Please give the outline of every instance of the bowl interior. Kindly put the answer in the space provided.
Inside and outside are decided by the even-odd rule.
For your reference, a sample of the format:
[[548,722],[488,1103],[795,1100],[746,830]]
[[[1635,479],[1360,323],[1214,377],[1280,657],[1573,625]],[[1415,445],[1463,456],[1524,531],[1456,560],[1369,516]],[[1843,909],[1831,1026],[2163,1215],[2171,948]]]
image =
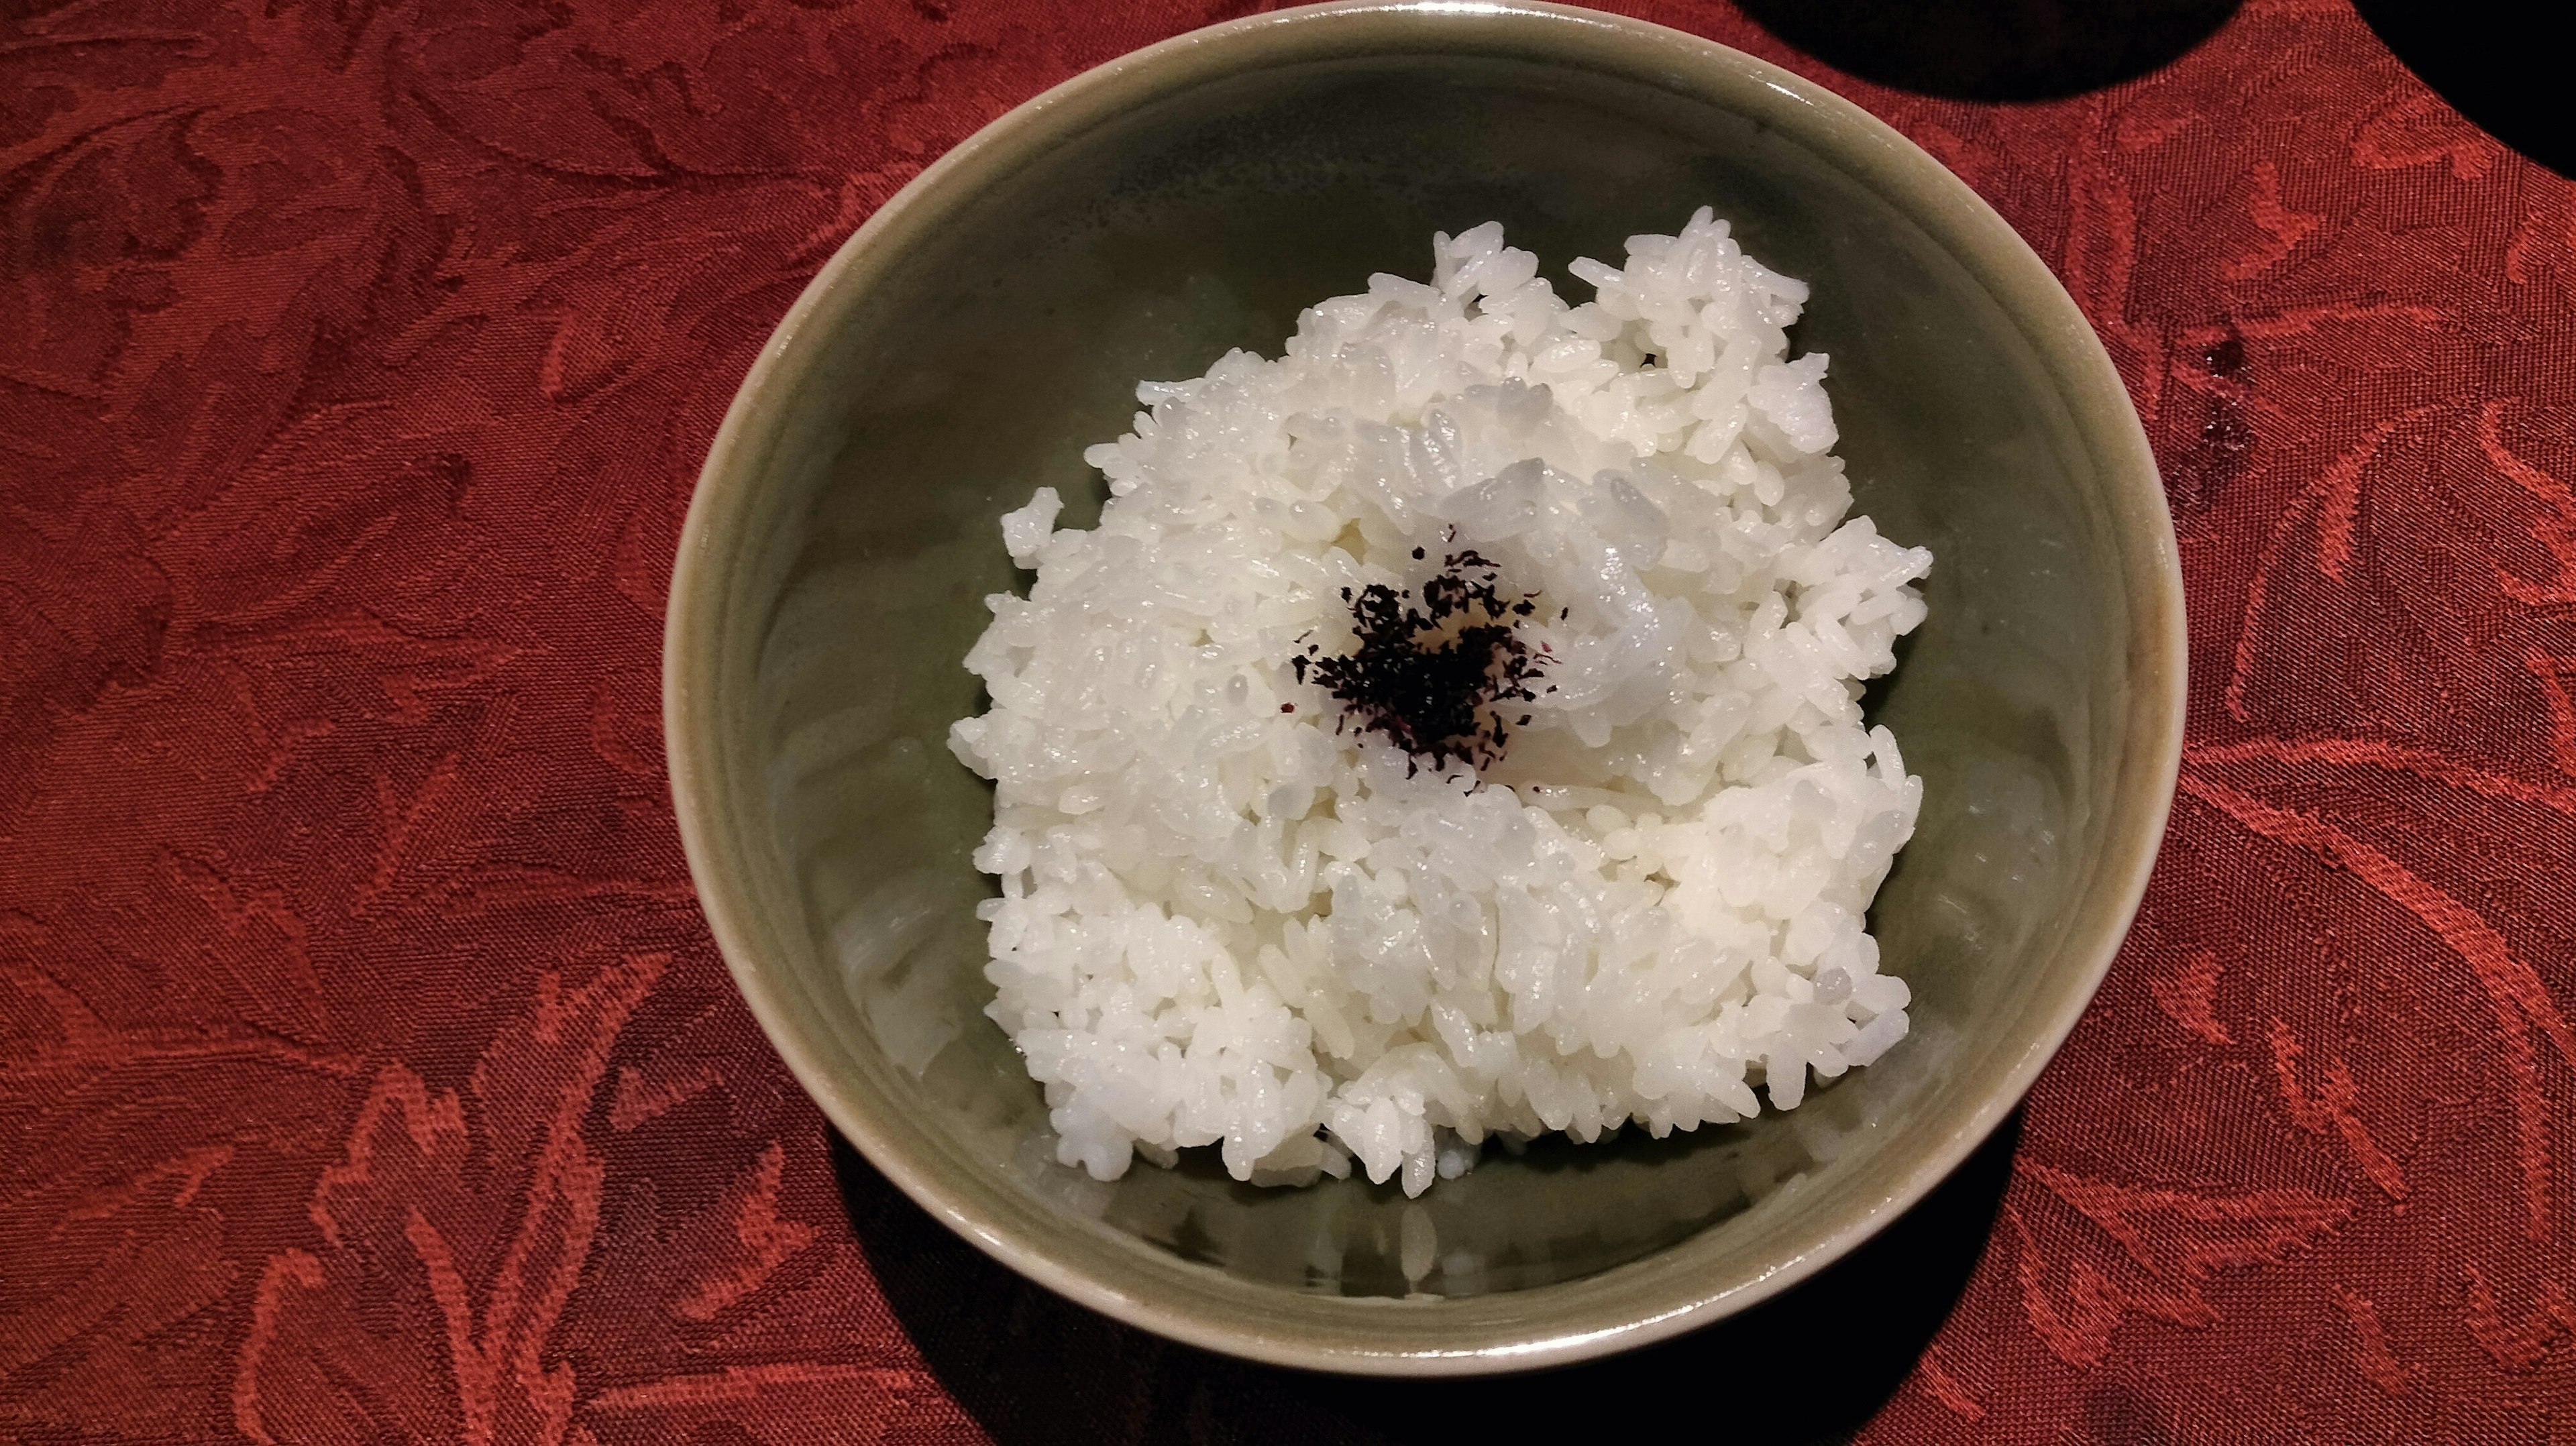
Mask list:
[[[2157,543],[2139,540],[2136,459],[2106,445],[2098,377],[2072,380],[2014,284],[1887,174],[1920,158],[1855,155],[1855,140],[1738,80],[1656,73],[1627,50],[1561,42],[1564,17],[1408,14],[1272,30],[1265,44],[1202,47],[1108,97],[1078,97],[953,163],[827,276],[711,463],[674,624],[676,747],[703,757],[700,886],[755,1007],[816,1095],[880,1166],[992,1251],[1129,1317],[1278,1358],[1442,1356],[1627,1324],[1656,1301],[1686,1310],[1828,1254],[1976,1142],[2057,1042],[2118,938],[2163,801],[2145,800],[2181,660],[2158,653]],[[1427,274],[1429,234],[1498,219],[1574,300],[1591,294],[1562,270],[1578,254],[1619,261],[1626,235],[1670,230],[1712,204],[1755,256],[1815,288],[1793,347],[1823,351],[1858,508],[1898,541],[1934,549],[1929,618],[1870,702],[1927,784],[1920,827],[1872,912],[1887,966],[1913,986],[1913,1037],[1788,1115],[1654,1141],[1636,1130],[1589,1148],[1546,1140],[1412,1200],[1357,1180],[1286,1192],[1235,1185],[1210,1157],[1104,1184],[1054,1163],[1042,1099],[992,1022],[971,851],[989,823],[990,789],[948,754],[946,726],[983,705],[960,659],[987,620],[983,594],[1026,586],[1002,551],[995,519],[1047,484],[1070,499],[1064,525],[1089,525],[1103,491],[1079,453],[1128,429],[1135,381],[1196,375],[1233,346],[1274,354],[1304,304],[1363,288],[1372,271]]]

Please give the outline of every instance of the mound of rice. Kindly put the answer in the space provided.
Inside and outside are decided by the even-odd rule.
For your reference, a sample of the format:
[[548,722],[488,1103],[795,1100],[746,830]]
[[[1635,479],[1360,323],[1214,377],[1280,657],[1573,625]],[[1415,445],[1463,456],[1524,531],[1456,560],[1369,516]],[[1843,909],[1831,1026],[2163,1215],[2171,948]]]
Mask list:
[[[1630,238],[1625,267],[1573,263],[1598,299],[1569,307],[1494,224],[1436,238],[1429,284],[1389,276],[1305,311],[1280,360],[1234,351],[1195,381],[1141,384],[1132,433],[1086,452],[1112,492],[1095,530],[1058,530],[1052,488],[1003,519],[1004,542],[1035,586],[987,599],[995,619],[968,657],[993,706],[952,728],[955,754],[996,783],[995,824],[974,858],[1002,887],[986,904],[996,1019],[1044,1088],[1062,1159],[1102,1179],[1212,1143],[1235,1178],[1288,1185],[1362,1168],[1414,1194],[1469,1167],[1486,1138],[1693,1128],[1798,1106],[1809,1081],[1869,1063],[1906,1035],[1907,986],[1882,972],[1864,911],[1914,825],[1921,792],[1885,728],[1865,729],[1857,699],[1925,609],[1914,587],[1933,561],[1852,517],[1820,353],[1785,359],[1808,288],[1753,261],[1705,208],[1678,235]],[[1419,587],[1447,551],[1469,546],[1542,605],[1519,634],[1551,662],[1500,760],[1436,767],[1359,726],[1292,659],[1353,646],[1347,589]]]

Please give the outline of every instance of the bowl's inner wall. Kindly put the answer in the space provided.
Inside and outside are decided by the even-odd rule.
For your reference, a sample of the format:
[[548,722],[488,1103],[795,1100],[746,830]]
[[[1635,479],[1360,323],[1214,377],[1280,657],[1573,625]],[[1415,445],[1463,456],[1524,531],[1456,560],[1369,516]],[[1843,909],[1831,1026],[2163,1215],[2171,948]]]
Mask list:
[[[1758,1249],[1812,1197],[2009,1065],[1980,1043],[2031,1003],[2105,829],[2127,698],[2127,614],[2089,463],[2052,380],[1991,298],[1939,245],[1879,196],[1775,130],[1635,82],[1466,55],[1312,63],[1202,84],[1060,142],[1043,162],[925,216],[875,285],[834,315],[824,357],[783,399],[767,543],[744,598],[761,622],[726,744],[766,781],[770,828],[815,949],[785,967],[853,1069],[910,1102],[925,1129],[1045,1203],[1244,1279],[1325,1294],[1466,1296],[1579,1279],[1715,1227]],[[1619,261],[1627,234],[1671,230],[1711,203],[1755,256],[1815,287],[1794,347],[1823,352],[1857,502],[1894,539],[1934,549],[1930,617],[1872,703],[1927,784],[1921,826],[1873,912],[1887,967],[1914,987],[1914,1037],[1786,1116],[1654,1142],[1636,1131],[1594,1147],[1546,1141],[1411,1201],[1355,1180],[1292,1192],[1236,1186],[1208,1159],[1101,1184],[1053,1162],[1042,1100],[1004,1035],[978,1012],[990,996],[974,903],[990,889],[967,857],[989,822],[990,790],[947,752],[946,726],[982,704],[960,658],[987,620],[982,595],[1027,584],[1005,557],[994,520],[1045,484],[1070,498],[1065,525],[1090,525],[1103,492],[1079,452],[1128,428],[1136,380],[1195,376],[1230,346],[1275,353],[1302,305],[1363,288],[1371,271],[1426,276],[1429,234],[1499,219],[1574,301],[1590,295],[1562,269],[1577,254]]]

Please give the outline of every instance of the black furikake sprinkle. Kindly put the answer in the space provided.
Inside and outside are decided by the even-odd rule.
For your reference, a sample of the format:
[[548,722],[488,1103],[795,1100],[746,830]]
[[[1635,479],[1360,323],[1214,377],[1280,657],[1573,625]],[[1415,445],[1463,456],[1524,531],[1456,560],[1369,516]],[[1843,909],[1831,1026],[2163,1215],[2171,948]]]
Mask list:
[[1455,759],[1480,768],[1499,760],[1509,733],[1495,705],[1536,698],[1528,684],[1542,674],[1549,660],[1544,643],[1535,653],[1518,635],[1518,623],[1536,611],[1534,596],[1506,597],[1499,588],[1496,565],[1470,549],[1444,556],[1441,569],[1415,591],[1378,584],[1341,594],[1351,608],[1357,649],[1348,655],[1314,658],[1318,645],[1290,663],[1301,683],[1309,675],[1343,705],[1343,720],[1377,732],[1438,771]]

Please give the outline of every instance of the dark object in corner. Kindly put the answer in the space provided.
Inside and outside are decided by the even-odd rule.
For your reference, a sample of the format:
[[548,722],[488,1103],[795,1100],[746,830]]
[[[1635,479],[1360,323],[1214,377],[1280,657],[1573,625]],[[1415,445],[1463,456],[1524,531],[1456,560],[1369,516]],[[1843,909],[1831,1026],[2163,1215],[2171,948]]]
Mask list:
[[2563,177],[2576,178],[2576,120],[2569,117],[2565,92],[2568,46],[2544,39],[2546,7],[2526,12],[2486,0],[2435,5],[2422,0],[2356,0],[2356,10],[2384,44],[2426,85],[2496,140]]
[[2240,0],[1917,0],[1910,4],[1876,0],[1739,0],[1744,10],[1782,40],[1833,66],[1872,82],[1924,94],[1980,101],[2027,101],[2060,98],[2134,79],[2179,58],[2218,28],[2235,10]]

